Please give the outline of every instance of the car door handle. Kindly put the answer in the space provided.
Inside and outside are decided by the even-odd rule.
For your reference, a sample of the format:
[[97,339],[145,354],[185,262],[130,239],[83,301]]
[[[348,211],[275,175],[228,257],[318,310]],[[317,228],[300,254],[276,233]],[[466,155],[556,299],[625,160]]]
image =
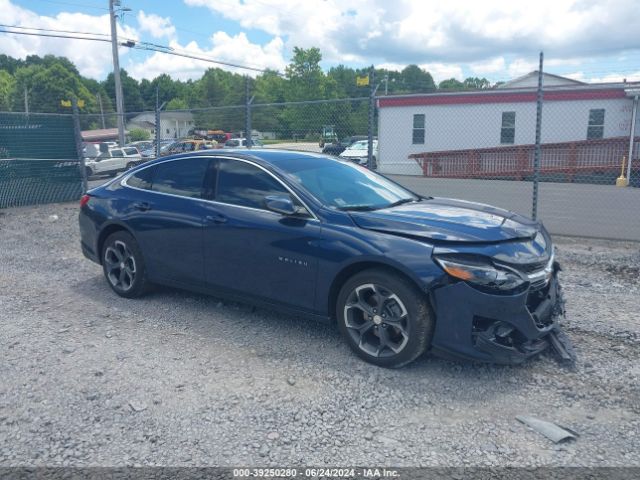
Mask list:
[[227,217],[221,214],[215,214],[213,215],[207,215],[205,218],[207,222],[207,223],[222,224],[227,222]]
[[151,209],[151,205],[149,203],[145,202],[137,202],[133,204],[133,206],[134,208],[141,211],[147,211]]

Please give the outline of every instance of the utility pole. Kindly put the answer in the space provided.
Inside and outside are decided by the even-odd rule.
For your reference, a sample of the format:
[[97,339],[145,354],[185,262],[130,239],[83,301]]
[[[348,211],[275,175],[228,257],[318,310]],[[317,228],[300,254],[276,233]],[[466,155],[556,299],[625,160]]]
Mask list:
[[104,114],[102,101],[100,93],[97,94],[97,99],[99,104],[101,116],[102,129],[106,129],[105,119]]
[[28,96],[28,91],[26,85],[24,88],[24,105],[25,113],[27,114],[29,113]]
[[385,74],[384,78],[385,86],[385,96],[388,95],[388,84],[389,78],[388,74]]
[[120,73],[116,19],[115,6],[120,6],[120,0],[109,0],[109,8],[111,31],[111,35],[113,62],[113,67],[115,87],[117,120],[119,144],[121,147],[125,145],[124,127],[124,105]]

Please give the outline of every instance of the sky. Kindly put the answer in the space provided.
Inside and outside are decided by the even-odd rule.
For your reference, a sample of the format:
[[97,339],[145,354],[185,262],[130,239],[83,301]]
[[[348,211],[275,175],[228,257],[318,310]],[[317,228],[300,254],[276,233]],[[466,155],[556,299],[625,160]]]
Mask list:
[[[118,26],[119,37],[156,44],[226,62],[283,71],[290,59],[294,47],[319,47],[323,55],[322,67],[326,69],[341,64],[359,68],[373,65],[399,71],[409,64],[416,64],[429,71],[437,82],[448,78],[485,77],[492,81],[506,81],[537,69],[539,51],[545,51],[545,71],[589,82],[640,80],[640,7],[637,0],[541,0],[536,1],[496,0],[475,1],[385,0],[121,0],[122,7],[130,9],[121,16]],[[0,0],[0,24],[105,34],[109,34],[108,0]],[[83,75],[101,80],[113,69],[110,43],[22,36],[0,33],[0,52],[20,59],[32,54],[54,54],[69,57]],[[199,78],[205,70],[215,64],[158,53],[120,47],[120,64],[134,77],[152,79],[164,72],[182,80]],[[220,67],[253,75],[254,72]]]

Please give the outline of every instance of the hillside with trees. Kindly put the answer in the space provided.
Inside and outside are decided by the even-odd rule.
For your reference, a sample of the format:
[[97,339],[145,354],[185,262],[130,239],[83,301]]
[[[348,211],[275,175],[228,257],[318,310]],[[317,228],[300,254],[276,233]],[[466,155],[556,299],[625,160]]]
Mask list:
[[[369,69],[355,69],[341,64],[324,72],[320,65],[323,56],[318,48],[296,48],[283,76],[274,71],[267,71],[251,79],[251,95],[255,95],[253,114],[254,128],[280,132],[285,137],[299,131],[315,131],[320,118],[344,132],[361,131],[366,118],[367,101],[288,107],[258,105],[312,100],[366,97],[369,92],[368,87],[357,87],[355,77],[368,75]],[[101,81],[84,77],[67,58],[48,55],[41,57],[33,55],[20,60],[0,54],[0,111],[23,112],[28,105],[29,112],[69,113],[70,109],[61,104],[61,100],[68,100],[74,96],[83,102],[81,113],[98,114],[102,111],[106,114],[115,112],[115,89],[113,72]],[[208,68],[198,80],[173,80],[169,75],[163,74],[151,80],[145,79],[138,81],[122,69],[121,73],[125,110],[129,114],[155,109],[157,91],[159,103],[167,102],[164,110],[197,109],[243,105],[245,100],[245,75],[216,68]],[[485,78],[468,78],[462,82],[455,79],[446,80],[437,85],[430,73],[415,65],[409,65],[401,71],[375,69],[376,83],[381,82],[380,93],[387,89],[388,94],[426,93],[441,90],[483,89],[492,87]],[[243,128],[243,112],[239,109],[228,108],[210,111],[195,111],[196,124],[208,125],[213,122],[228,130]],[[83,128],[99,128],[99,115],[90,115],[83,123]],[[107,115],[107,127],[115,124],[113,115]]]

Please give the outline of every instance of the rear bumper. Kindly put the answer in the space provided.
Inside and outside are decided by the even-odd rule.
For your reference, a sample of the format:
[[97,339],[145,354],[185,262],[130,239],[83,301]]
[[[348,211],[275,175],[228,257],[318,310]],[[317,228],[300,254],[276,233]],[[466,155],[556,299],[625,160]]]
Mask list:
[[81,249],[84,256],[94,262],[100,264],[99,256],[97,252],[97,234],[98,234],[95,223],[89,216],[87,207],[82,207],[79,214],[79,224]]
[[434,291],[436,323],[432,345],[432,352],[441,356],[484,362],[507,364],[518,364],[550,347],[554,336],[558,328],[557,319],[564,314],[564,302],[556,271],[546,287],[536,291],[528,290],[516,295],[495,295],[482,292],[462,282],[441,287]]

